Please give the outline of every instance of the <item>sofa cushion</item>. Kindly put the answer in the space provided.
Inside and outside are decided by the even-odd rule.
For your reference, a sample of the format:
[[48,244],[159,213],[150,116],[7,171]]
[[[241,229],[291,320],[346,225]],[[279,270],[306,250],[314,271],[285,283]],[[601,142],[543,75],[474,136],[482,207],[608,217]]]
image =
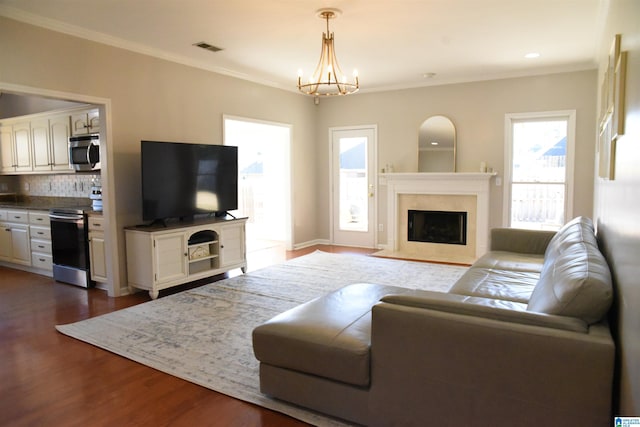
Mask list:
[[558,232],[558,238],[550,242],[539,281],[530,298],[527,310],[556,315],[576,317],[590,324],[600,321],[610,308],[613,297],[612,280],[608,265],[598,248],[591,221],[584,218],[576,218]]
[[478,267],[502,270],[519,271],[540,273],[542,269],[544,261],[544,254],[534,254],[520,253],[505,251],[490,251],[478,259],[473,265],[474,268]]
[[466,271],[450,290],[449,293],[460,295],[490,298],[527,304],[539,278],[539,273],[534,271],[514,271],[494,268],[476,267],[475,264],[470,269]]
[[573,219],[564,225],[554,236],[550,241],[545,251],[545,260],[552,259],[559,255],[564,249],[576,243],[587,243],[597,247],[597,242],[592,221],[590,218],[581,216]]
[[368,386],[370,381],[370,339],[371,309],[384,295],[410,291],[403,288],[370,284],[353,284],[294,308],[277,316],[253,330],[253,347],[256,358],[262,363],[307,373],[363,387]]

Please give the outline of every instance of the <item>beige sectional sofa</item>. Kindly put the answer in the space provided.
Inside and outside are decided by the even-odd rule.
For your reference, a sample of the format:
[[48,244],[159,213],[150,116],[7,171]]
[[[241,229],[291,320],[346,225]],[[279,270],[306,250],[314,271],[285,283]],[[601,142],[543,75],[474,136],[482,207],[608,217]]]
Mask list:
[[613,298],[610,271],[598,248],[591,219],[580,217],[567,224],[558,233],[509,229],[492,229],[491,251],[479,259],[446,294],[371,284],[353,284],[281,314],[253,330],[254,353],[259,362],[262,393],[355,423],[376,426],[440,426],[453,425],[482,426],[601,426],[610,424],[615,347],[605,318]]

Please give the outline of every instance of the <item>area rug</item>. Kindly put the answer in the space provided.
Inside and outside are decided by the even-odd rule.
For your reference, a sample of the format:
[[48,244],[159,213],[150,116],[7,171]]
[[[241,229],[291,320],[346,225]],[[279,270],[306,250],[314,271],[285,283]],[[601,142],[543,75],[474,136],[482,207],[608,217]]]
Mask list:
[[346,285],[354,283],[373,283],[446,292],[467,268],[455,266],[386,259],[357,255],[334,254],[317,251],[308,255],[243,275],[219,281],[125,309],[75,323],[55,326],[60,332],[169,374],[244,401],[250,402],[288,415],[311,424],[321,426],[339,426],[345,423],[263,396],[259,390],[258,362],[253,356],[251,334],[254,328],[279,313]]

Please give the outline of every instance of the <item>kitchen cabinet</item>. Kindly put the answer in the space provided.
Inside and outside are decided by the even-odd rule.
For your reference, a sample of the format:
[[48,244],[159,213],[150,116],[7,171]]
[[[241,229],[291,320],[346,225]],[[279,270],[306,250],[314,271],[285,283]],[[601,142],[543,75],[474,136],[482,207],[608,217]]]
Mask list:
[[74,170],[69,163],[68,139],[73,135],[99,132],[99,120],[98,109],[85,109],[61,110],[55,113],[42,113],[1,120],[0,125],[0,173],[5,174],[52,173],[66,173]]
[[78,112],[71,115],[71,128],[72,136],[99,132],[100,128],[100,119],[98,109],[92,109],[87,111]]
[[44,118],[31,121],[32,171],[72,171],[69,161],[68,140],[70,133],[70,115],[63,115],[50,118]]
[[31,158],[31,139],[30,122],[21,122],[13,124],[13,137],[14,153],[13,151],[14,171],[17,172],[32,171]]
[[106,251],[105,243],[104,220],[101,216],[95,215],[89,215],[88,220],[88,230],[90,261],[90,269],[91,279],[94,281],[103,283],[107,282]]
[[16,264],[31,266],[30,232],[29,234],[28,216],[27,211],[9,210],[2,210],[0,213],[0,260]]
[[28,215],[30,236],[31,238],[30,244],[31,248],[31,264],[33,268],[44,270],[47,274],[52,273],[53,267],[52,256],[51,232],[48,211],[29,211]]
[[51,170],[50,161],[50,142],[49,123],[48,119],[38,119],[30,122],[31,132],[32,162],[32,170],[36,171],[39,170]]
[[14,172],[13,150],[14,152],[13,135],[13,126],[5,124],[0,124],[0,172],[5,173]]
[[152,299],[157,298],[160,290],[223,273],[236,268],[241,268],[244,273],[247,267],[245,233],[246,217],[231,220],[217,219],[210,219],[195,221],[190,225],[179,224],[167,227],[132,227],[125,229],[127,257],[128,283],[130,288],[148,290]]
[[49,151],[51,156],[51,161],[50,165],[52,171],[72,171],[73,169],[70,164],[69,159],[68,141],[71,134],[71,126],[69,113],[68,114],[53,116],[49,119],[50,143]]

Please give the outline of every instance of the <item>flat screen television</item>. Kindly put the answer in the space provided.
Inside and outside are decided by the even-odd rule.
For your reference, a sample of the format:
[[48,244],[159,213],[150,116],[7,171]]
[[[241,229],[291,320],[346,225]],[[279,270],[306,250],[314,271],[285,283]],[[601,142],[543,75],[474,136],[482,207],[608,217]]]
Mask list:
[[238,209],[238,154],[237,147],[231,146],[171,142],[141,141],[142,200],[143,206],[143,221],[164,221],[170,219],[190,220],[199,215],[206,214],[224,215],[227,211]]

